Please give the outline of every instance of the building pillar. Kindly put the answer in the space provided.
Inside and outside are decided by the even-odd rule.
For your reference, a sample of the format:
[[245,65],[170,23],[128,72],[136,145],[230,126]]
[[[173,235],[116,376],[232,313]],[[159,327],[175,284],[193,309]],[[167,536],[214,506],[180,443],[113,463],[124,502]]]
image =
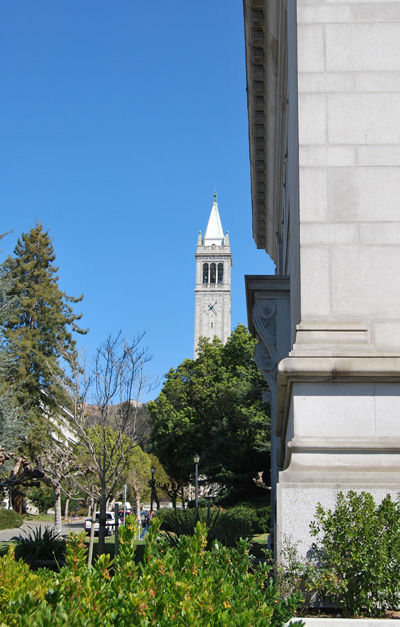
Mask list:
[[255,360],[268,385],[263,395],[263,400],[270,404],[271,428],[271,528],[273,537],[276,520],[276,486],[278,479],[278,456],[280,448],[280,438],[277,434],[276,416],[277,400],[277,380],[279,363],[288,353],[290,346],[290,295],[289,278],[280,276],[245,276],[248,317],[250,331],[259,340],[255,350]]

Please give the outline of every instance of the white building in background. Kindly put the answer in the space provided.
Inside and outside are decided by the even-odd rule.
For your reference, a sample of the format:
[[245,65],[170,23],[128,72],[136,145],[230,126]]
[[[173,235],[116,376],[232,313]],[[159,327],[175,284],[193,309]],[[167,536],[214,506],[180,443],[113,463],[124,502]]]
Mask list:
[[252,201],[253,235],[258,248],[264,248],[276,264],[277,272],[274,277],[247,277],[246,287],[250,327],[259,340],[256,359],[270,386],[273,428],[274,531],[278,555],[285,536],[299,542],[304,554],[309,546],[309,525],[318,503],[332,508],[339,490],[368,490],[378,499],[388,492],[397,494],[400,488],[400,9],[400,1],[357,0],[244,0]]
[[225,344],[231,332],[231,277],[232,257],[230,249],[228,232],[224,235],[219,214],[216,193],[214,193],[213,202],[204,238],[199,232],[196,254],[195,322],[194,333],[194,356],[196,357],[199,338],[203,337],[211,339],[216,336]]

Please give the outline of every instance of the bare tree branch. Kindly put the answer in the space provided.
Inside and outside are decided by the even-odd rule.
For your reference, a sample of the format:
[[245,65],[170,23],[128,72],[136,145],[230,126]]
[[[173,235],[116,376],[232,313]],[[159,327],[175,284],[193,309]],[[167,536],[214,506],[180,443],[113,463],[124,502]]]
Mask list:
[[[72,410],[70,420],[76,434],[79,449],[90,464],[96,477],[96,482],[91,485],[91,496],[98,500],[100,505],[99,526],[99,553],[104,552],[106,509],[107,502],[114,494],[116,487],[128,465],[133,448],[138,445],[137,438],[137,418],[141,398],[157,384],[145,370],[151,358],[141,344],[144,334],[140,334],[129,342],[119,333],[114,337],[110,336],[98,347],[91,370],[82,364],[72,372],[71,381],[68,387]],[[89,486],[82,481],[81,489],[87,492]]]

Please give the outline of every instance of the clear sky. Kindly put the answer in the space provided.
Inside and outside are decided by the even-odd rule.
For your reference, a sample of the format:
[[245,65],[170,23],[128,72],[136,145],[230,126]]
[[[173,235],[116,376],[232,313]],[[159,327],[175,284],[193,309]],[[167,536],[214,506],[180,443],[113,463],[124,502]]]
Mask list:
[[244,274],[272,274],[275,268],[264,251],[257,251],[251,232],[250,183],[246,95],[243,15],[242,0],[154,0],[150,3],[136,0],[2,0],[0,7],[0,66],[1,102],[0,180],[1,232],[13,230],[2,242],[1,261],[13,250],[18,237],[40,221],[52,237],[59,267],[59,287],[74,296],[84,293],[84,298],[75,311],[83,313],[82,325],[91,329],[80,341],[90,357],[108,334],[121,330],[129,338],[145,330],[144,342],[153,356],[150,368],[153,375],[162,375],[193,354],[194,319],[195,253],[199,229],[204,233],[216,188],[223,229],[229,231],[232,255],[232,327],[246,322]]

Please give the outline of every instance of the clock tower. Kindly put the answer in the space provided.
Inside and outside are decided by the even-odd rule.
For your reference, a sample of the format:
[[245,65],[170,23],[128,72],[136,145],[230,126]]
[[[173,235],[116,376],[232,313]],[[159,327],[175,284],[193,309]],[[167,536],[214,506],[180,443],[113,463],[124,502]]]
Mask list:
[[194,339],[194,356],[196,357],[199,338],[204,337],[211,339],[216,336],[225,344],[231,332],[231,275],[232,259],[230,248],[228,231],[224,237],[218,209],[217,195],[214,191],[213,203],[204,238],[199,232],[196,254],[195,322]]

